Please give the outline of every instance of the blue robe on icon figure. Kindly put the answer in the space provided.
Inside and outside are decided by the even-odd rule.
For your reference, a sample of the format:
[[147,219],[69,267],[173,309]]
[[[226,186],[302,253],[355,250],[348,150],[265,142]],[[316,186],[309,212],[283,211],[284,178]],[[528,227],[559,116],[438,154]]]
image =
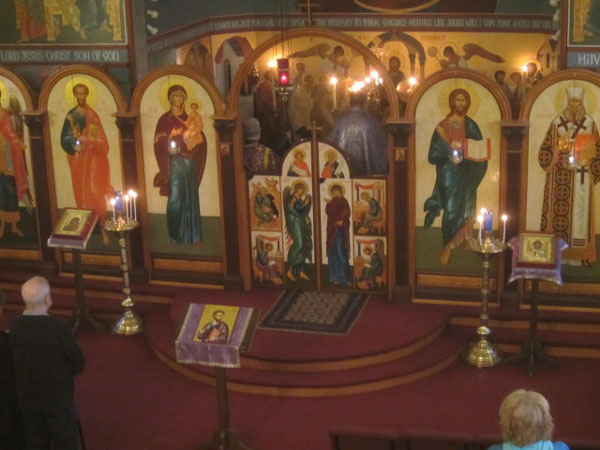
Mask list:
[[154,178],[154,186],[159,188],[159,195],[168,197],[166,214],[169,242],[175,244],[192,244],[202,241],[202,234],[199,189],[206,160],[207,145],[205,136],[202,142],[189,149],[185,141],[184,133],[188,128],[186,124],[188,116],[185,111],[186,91],[182,86],[174,85],[168,91],[168,98],[172,108],[163,114],[159,119],[156,126],[154,144],[154,150],[159,169]]
[[332,185],[331,190],[332,199],[328,200],[325,209],[327,217],[327,227],[326,244],[328,263],[328,282],[336,285],[351,285],[352,281],[349,262],[350,246],[349,233],[351,210],[348,202],[343,195],[341,186],[337,185]]
[[[481,141],[484,137],[475,121],[466,115],[470,106],[471,100],[467,91],[463,89],[455,89],[450,94],[449,99],[450,113],[437,126],[434,131],[429,148],[428,161],[436,166],[436,180],[431,197],[426,200],[424,206],[425,215],[424,228],[430,227],[443,209],[442,224],[442,234],[444,247],[440,256],[441,265],[447,265],[452,250],[462,244],[472,229],[472,220],[475,214],[477,190],[487,170],[488,161],[476,161],[462,158],[462,146],[467,139]],[[455,150],[461,154],[461,158],[451,158]]]

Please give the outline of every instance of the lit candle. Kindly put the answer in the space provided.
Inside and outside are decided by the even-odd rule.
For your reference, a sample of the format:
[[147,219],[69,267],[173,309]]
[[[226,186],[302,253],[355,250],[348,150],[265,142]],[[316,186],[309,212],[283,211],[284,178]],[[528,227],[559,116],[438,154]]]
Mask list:
[[131,190],[130,189],[128,193],[133,200],[133,208],[134,220],[137,221],[137,194],[135,191]]
[[479,233],[478,235],[480,245],[482,242],[482,230],[483,218],[483,214],[482,216],[481,214],[477,216],[477,221],[479,225]]
[[484,231],[492,232],[492,211],[488,210],[487,210],[484,215]]
[[523,64],[522,68],[521,68],[524,75],[526,75],[528,71],[528,69],[527,64]]
[[110,201],[111,207],[112,205],[113,221],[116,221],[116,214],[115,210],[116,200],[115,198],[111,198]]
[[128,196],[127,194],[123,196],[123,198],[125,205],[125,211],[127,220],[129,223],[130,217],[130,213],[129,194]]
[[377,71],[376,70],[372,70],[370,73],[371,79],[375,80],[379,79],[379,75]]
[[[412,94],[414,90],[414,88],[417,83],[417,79],[413,76],[410,76],[408,80],[409,87],[406,89],[407,94]],[[400,83],[399,86],[400,86],[404,83]]]
[[506,224],[508,217],[506,214],[504,214],[501,217],[502,222],[503,220],[503,244],[505,243],[506,229]]
[[337,87],[338,79],[335,77],[331,77],[330,80],[331,85],[332,83],[333,89],[333,109],[337,109]]

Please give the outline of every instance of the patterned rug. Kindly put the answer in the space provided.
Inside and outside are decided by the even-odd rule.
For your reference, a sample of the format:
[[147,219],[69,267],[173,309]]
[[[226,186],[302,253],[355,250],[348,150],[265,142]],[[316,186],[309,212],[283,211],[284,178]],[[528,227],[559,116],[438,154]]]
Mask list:
[[304,291],[294,290],[285,290],[261,322],[260,328],[327,334],[347,335],[360,314],[368,299],[368,295],[364,294]]

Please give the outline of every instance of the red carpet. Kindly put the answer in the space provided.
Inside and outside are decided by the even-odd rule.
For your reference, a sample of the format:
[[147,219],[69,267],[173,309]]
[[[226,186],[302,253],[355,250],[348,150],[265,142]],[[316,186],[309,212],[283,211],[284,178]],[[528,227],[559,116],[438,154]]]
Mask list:
[[[549,399],[556,425],[555,438],[570,442],[588,441],[600,445],[600,385],[597,381],[600,370],[600,359],[561,358],[562,365],[559,369],[539,368],[534,378],[529,379],[523,366],[502,366],[490,369],[478,370],[458,362],[435,374],[408,384],[365,394],[328,398],[294,398],[230,393],[231,426],[256,450],[326,450],[330,448],[329,433],[334,427],[343,426],[391,430],[402,433],[417,430],[434,433],[463,433],[473,437],[493,435],[499,440],[497,409],[502,398],[512,390],[523,387],[538,390]],[[85,330],[77,337],[86,357],[86,370],[77,379],[77,402],[89,450],[191,450],[208,440],[217,425],[215,392],[213,388],[183,376],[163,365],[154,355],[145,336],[126,338]],[[392,333],[397,322],[387,319],[387,314],[398,307],[371,299],[369,303],[379,310],[370,324],[382,324]],[[198,301],[224,302],[227,296],[236,304],[257,299],[240,294],[207,292],[198,295]],[[294,354],[293,360],[301,359],[296,350],[270,349],[280,338],[261,343],[257,335],[255,353],[264,345],[272,358]],[[149,316],[169,320],[169,306],[153,305]],[[5,328],[14,311],[6,311],[0,320],[0,327]],[[350,345],[342,344],[347,356],[352,356],[352,346],[360,344],[359,340]],[[372,332],[373,339],[385,339],[385,333]],[[252,293],[262,298],[268,293]],[[358,355],[369,349],[356,349]],[[364,312],[361,319],[371,320]],[[436,307],[428,307],[437,315]],[[326,361],[332,355],[322,355]]]

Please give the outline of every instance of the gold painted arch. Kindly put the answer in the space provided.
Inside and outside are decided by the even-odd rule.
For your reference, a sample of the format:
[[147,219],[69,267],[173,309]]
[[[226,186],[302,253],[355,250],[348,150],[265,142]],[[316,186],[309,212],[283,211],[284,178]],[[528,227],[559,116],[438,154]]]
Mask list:
[[547,88],[556,83],[564,81],[585,81],[600,87],[600,75],[594,73],[583,69],[570,69],[556,72],[545,77],[533,87],[527,96],[522,106],[519,118],[522,120],[528,120],[533,106],[537,99]]
[[[34,104],[34,97],[32,91],[27,83],[17,74],[5,68],[0,66],[0,76],[4,77],[8,79],[15,84],[22,94],[25,101],[25,105],[27,110],[33,110],[35,105]],[[2,101],[6,100],[4,97],[4,91],[2,94]]]
[[318,37],[331,40],[348,47],[354,52],[365,59],[365,61],[376,69],[384,80],[384,88],[388,99],[390,103],[390,116],[388,121],[393,121],[399,119],[399,106],[398,97],[394,88],[386,67],[367,47],[357,40],[350,36],[335,31],[320,29],[298,28],[287,31],[282,35],[278,35],[264,42],[255,49],[250,57],[246,58],[244,62],[239,68],[231,88],[228,100],[227,116],[237,116],[238,110],[241,87],[253,65],[260,57],[269,51],[274,47],[296,38],[307,37]]

